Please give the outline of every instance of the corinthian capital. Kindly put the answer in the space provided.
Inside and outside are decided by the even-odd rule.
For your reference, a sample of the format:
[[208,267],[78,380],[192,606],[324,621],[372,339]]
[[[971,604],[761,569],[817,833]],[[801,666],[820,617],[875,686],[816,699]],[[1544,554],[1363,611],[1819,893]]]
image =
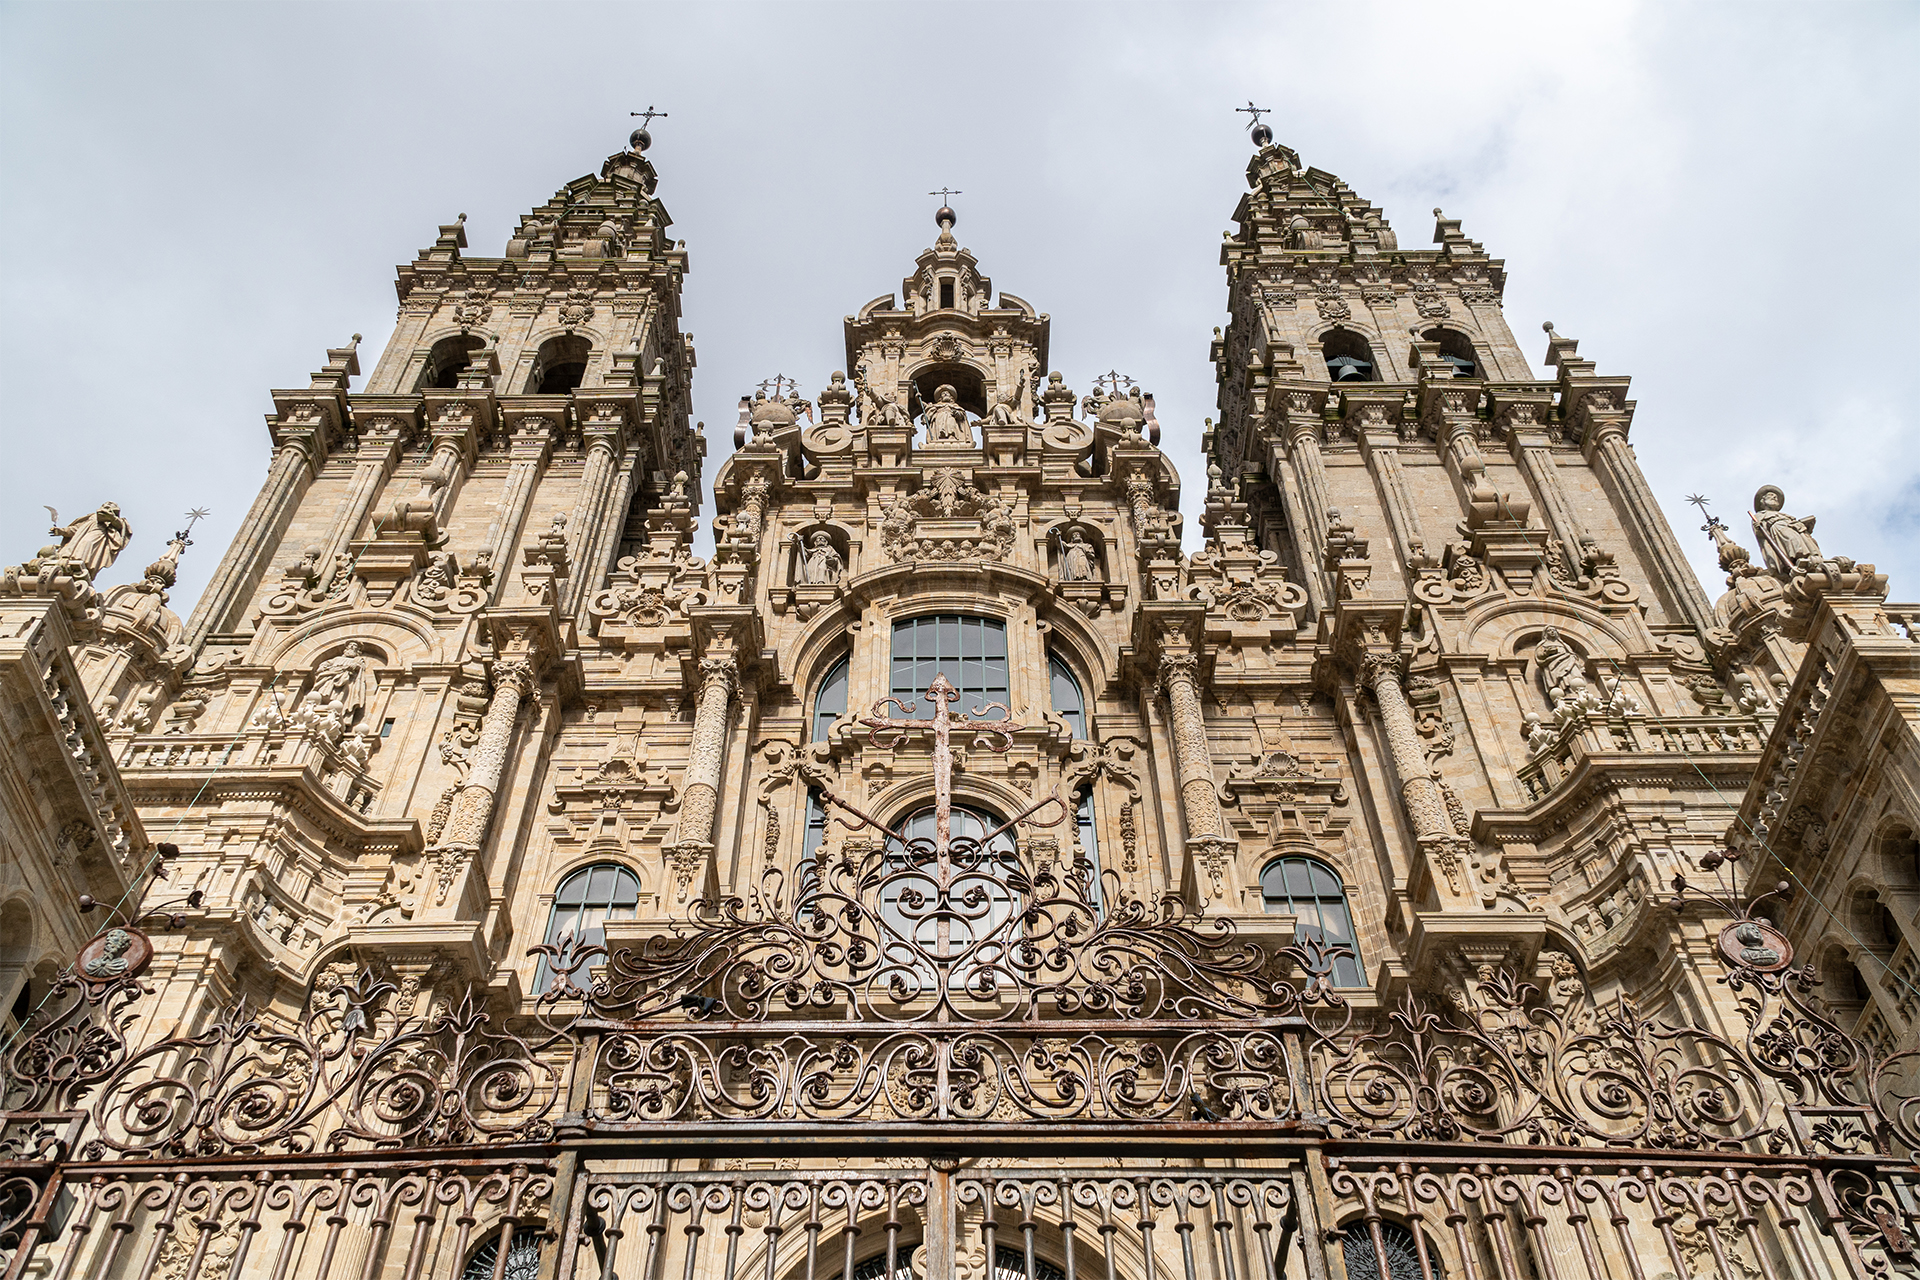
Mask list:
[[1403,663],[1401,655],[1394,652],[1370,652],[1362,656],[1361,667],[1363,682],[1370,688],[1377,690],[1383,682],[1398,685]]
[[730,692],[736,681],[738,669],[737,659],[729,654],[702,659],[700,667],[703,691],[717,688],[722,692]]
[[1176,680],[1197,682],[1200,674],[1201,658],[1198,652],[1189,650],[1163,651],[1160,660],[1160,670],[1163,681],[1171,683]]
[[511,688],[523,698],[532,692],[537,682],[532,662],[527,657],[509,657],[495,660],[492,669],[492,678],[496,691]]

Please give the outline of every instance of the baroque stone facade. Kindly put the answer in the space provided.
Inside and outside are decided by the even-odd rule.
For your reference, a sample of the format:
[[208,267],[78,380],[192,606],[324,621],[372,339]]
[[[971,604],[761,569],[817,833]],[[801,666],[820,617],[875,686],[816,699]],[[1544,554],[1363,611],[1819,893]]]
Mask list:
[[1066,1280],[1076,1274],[1330,1280],[1545,1275],[1877,1276],[1915,1270],[1908,1066],[1919,1008],[1915,607],[1890,606],[1873,568],[1829,555],[1771,487],[1753,505],[1761,565],[1711,518],[1730,589],[1716,605],[1698,585],[1632,454],[1629,388],[1551,330],[1540,378],[1501,313],[1504,266],[1437,211],[1433,248],[1402,249],[1384,213],[1259,129],[1223,260],[1229,289],[1198,536],[1186,534],[1153,396],[1117,373],[1082,388],[1048,367],[1049,317],[981,274],[949,208],[903,284],[845,320],[845,361],[809,400],[781,379],[741,402],[734,449],[713,476],[713,554],[694,554],[705,445],[688,417],[693,349],[677,325],[687,256],[658,197],[644,136],[524,218],[500,257],[471,256],[461,222],[399,271],[400,323],[362,388],[356,338],[299,389],[275,391],[267,483],[189,619],[165,607],[185,532],[133,587],[92,585],[134,536],[109,503],[0,576],[8,760],[0,970],[8,999],[0,1242],[13,1276],[713,1276]]

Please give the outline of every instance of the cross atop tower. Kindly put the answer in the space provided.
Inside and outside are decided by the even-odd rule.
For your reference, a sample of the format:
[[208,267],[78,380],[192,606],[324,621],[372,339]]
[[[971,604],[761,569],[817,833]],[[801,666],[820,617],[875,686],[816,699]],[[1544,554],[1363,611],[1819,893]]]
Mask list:
[[943,204],[949,202],[951,195],[964,194],[962,191],[946,188],[944,187],[936,191],[929,191],[928,196],[938,196],[942,198]]
[[783,392],[789,394],[797,390],[797,379],[786,379],[783,374],[776,374],[772,378],[761,381],[757,388],[771,399],[778,400],[784,398]]
[[1271,112],[1272,109],[1256,107],[1250,98],[1247,107],[1235,108],[1236,113],[1245,113],[1250,115],[1251,119],[1246,127],[1251,129],[1259,125],[1261,116]]
[[655,111],[650,104],[648,109],[643,112],[630,112],[630,116],[642,118],[644,128],[649,125],[652,118],[668,118],[668,113]]
[[1110,369],[1106,374],[1096,376],[1094,380],[1096,386],[1104,388],[1109,395],[1118,396],[1137,385],[1135,380]]

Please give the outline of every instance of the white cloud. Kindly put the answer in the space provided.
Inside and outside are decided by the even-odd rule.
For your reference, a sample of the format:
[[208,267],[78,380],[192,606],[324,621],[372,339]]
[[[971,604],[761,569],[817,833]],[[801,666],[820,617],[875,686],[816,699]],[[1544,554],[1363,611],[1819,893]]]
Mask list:
[[188,506],[213,506],[174,598],[184,613],[264,476],[267,388],[302,385],[326,348],[361,330],[369,362],[393,322],[392,271],[463,210],[475,253],[497,253],[516,217],[622,144],[632,111],[656,102],[661,193],[692,253],[685,321],[700,347],[695,400],[721,457],[739,392],[778,370],[815,389],[843,362],[839,317],[898,282],[932,234],[930,188],[960,187],[961,236],[996,282],[1053,315],[1053,363],[1077,389],[1111,366],[1154,389],[1193,503],[1199,421],[1214,412],[1206,343],[1225,306],[1216,246],[1240,192],[1248,145],[1230,108],[1257,98],[1282,139],[1386,208],[1405,244],[1424,243],[1436,203],[1509,265],[1508,318],[1537,366],[1549,317],[1607,372],[1633,374],[1638,455],[1710,587],[1718,578],[1683,494],[1702,489],[1732,523],[1759,482],[1781,482],[1796,513],[1817,513],[1828,550],[1879,563],[1900,596],[1918,597],[1916,412],[1900,378],[1915,271],[1901,235],[1913,225],[1920,16],[1911,6],[940,5],[478,6],[12,6],[0,11],[0,231],[8,247],[0,386],[9,463],[0,482],[0,559],[27,554],[42,541],[41,502],[76,512],[112,496],[128,509],[139,539],[114,574],[135,577]]

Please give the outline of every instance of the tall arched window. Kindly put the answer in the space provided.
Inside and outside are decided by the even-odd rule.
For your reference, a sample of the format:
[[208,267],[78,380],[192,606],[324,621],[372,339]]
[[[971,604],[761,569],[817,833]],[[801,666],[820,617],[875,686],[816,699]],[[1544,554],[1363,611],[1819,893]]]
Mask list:
[[[596,946],[605,944],[605,921],[633,918],[637,905],[640,881],[632,871],[616,863],[601,863],[580,869],[563,880],[555,895],[545,942],[557,946],[563,937],[571,936],[579,946]],[[545,992],[551,985],[553,976],[543,955],[535,985],[535,992]]]
[[1071,668],[1056,655],[1049,653],[1049,667],[1052,709],[1068,723],[1075,740],[1087,737],[1084,696]]
[[1334,961],[1332,977],[1338,987],[1364,986],[1364,973],[1352,920],[1340,876],[1324,864],[1308,857],[1284,857],[1268,864],[1260,876],[1265,911],[1296,916],[1298,936],[1345,944],[1353,952]]
[[894,624],[891,655],[890,694],[910,711],[890,710],[894,718],[917,718],[931,713],[922,696],[936,674],[944,674],[962,695],[954,712],[968,715],[975,706],[1008,702],[1009,681],[1005,623],[996,619],[949,615],[932,615],[902,620]]
[[827,672],[816,691],[811,737],[812,741],[825,741],[829,730],[834,721],[846,713],[848,706],[849,657],[843,655]]

